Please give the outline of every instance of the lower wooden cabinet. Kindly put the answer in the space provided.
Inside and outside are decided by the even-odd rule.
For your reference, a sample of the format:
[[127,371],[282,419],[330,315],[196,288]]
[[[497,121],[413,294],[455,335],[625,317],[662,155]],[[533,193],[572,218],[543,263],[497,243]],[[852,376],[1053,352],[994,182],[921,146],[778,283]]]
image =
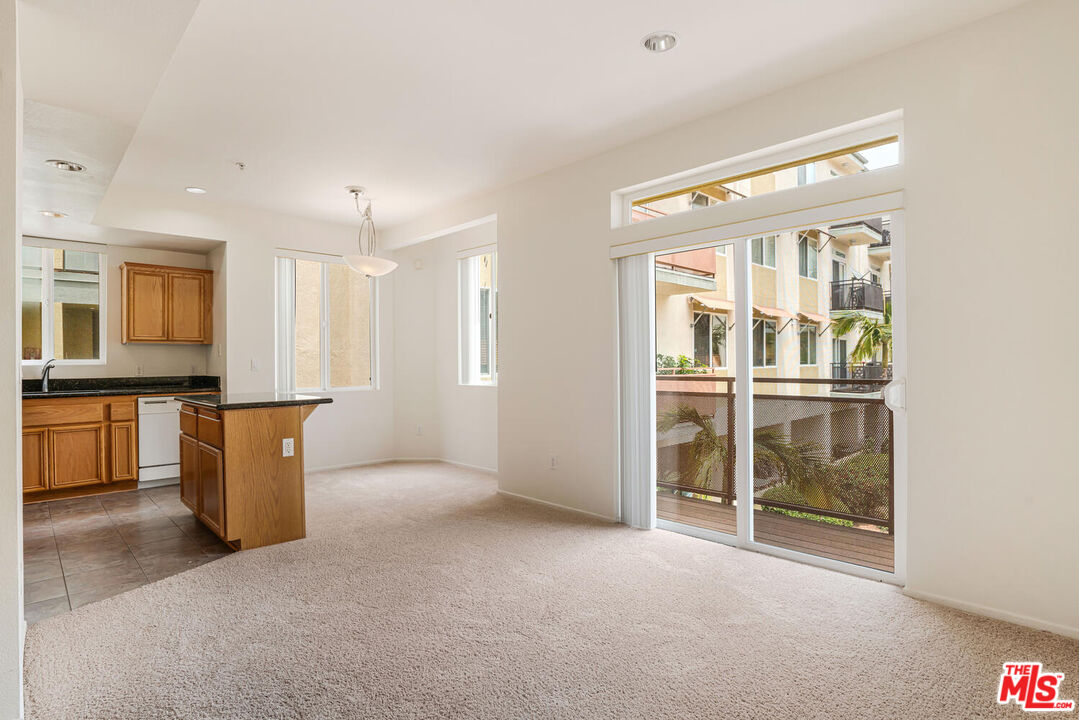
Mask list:
[[93,424],[64,426],[48,429],[50,479],[50,488],[62,488],[103,483],[107,481],[105,466],[105,426],[101,423]]
[[199,513],[199,489],[200,481],[198,440],[186,434],[181,434],[179,439],[180,445],[180,493],[181,501],[198,516]]
[[109,429],[110,439],[111,473],[113,481],[132,480],[137,479],[137,457],[136,450],[137,446],[135,422],[130,421],[112,423]]
[[23,400],[23,488],[24,496],[42,500],[92,492],[95,485],[105,488],[112,483],[128,483],[133,486],[138,477],[137,424],[134,398],[129,396],[109,397],[39,398]]
[[224,535],[225,516],[224,511],[224,464],[223,451],[200,442],[199,447],[199,481],[200,505],[198,514],[201,520],[212,530],[219,535]]
[[39,492],[48,489],[48,453],[47,432],[46,428],[24,428],[22,435],[23,474],[23,490],[24,494]]

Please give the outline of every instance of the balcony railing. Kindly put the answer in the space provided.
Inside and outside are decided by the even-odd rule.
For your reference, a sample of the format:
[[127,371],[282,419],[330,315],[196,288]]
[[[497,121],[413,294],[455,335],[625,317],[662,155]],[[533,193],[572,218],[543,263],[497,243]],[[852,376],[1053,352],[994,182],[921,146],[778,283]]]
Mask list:
[[855,393],[869,393],[878,392],[882,389],[881,380],[891,381],[892,377],[892,366],[874,362],[862,363],[854,363],[838,362],[832,364],[832,380],[849,381],[847,382],[835,383],[832,387],[832,392]]
[[850,279],[852,280],[832,281],[831,286],[831,311],[856,310],[869,310],[883,313],[885,308],[884,290],[882,286],[865,279]]

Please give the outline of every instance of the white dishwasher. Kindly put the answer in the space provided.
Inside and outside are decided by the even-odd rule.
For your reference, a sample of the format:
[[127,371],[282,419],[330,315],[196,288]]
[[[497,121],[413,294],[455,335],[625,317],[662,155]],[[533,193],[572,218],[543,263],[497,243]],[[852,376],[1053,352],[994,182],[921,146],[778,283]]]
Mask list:
[[181,403],[175,399],[155,397],[147,397],[138,399],[139,488],[178,483],[180,471],[179,460],[179,439],[180,431],[179,414]]

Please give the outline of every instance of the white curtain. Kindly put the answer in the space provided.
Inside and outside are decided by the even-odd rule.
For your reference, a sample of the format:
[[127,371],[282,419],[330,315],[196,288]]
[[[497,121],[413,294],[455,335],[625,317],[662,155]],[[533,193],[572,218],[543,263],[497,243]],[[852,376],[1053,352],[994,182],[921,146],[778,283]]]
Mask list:
[[654,299],[652,292],[652,258],[646,254],[617,259],[620,366],[620,502],[621,520],[632,527],[651,529],[655,524],[655,438],[654,347],[653,331]]

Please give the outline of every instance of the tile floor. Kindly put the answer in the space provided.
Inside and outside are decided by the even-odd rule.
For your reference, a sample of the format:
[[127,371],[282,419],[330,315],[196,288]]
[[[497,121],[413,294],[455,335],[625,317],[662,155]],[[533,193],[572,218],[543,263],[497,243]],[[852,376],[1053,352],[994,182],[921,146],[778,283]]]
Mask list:
[[177,485],[149,489],[24,505],[25,616],[30,624],[60,613],[100,600],[203,564],[230,553],[230,549],[199,522],[180,500]]

